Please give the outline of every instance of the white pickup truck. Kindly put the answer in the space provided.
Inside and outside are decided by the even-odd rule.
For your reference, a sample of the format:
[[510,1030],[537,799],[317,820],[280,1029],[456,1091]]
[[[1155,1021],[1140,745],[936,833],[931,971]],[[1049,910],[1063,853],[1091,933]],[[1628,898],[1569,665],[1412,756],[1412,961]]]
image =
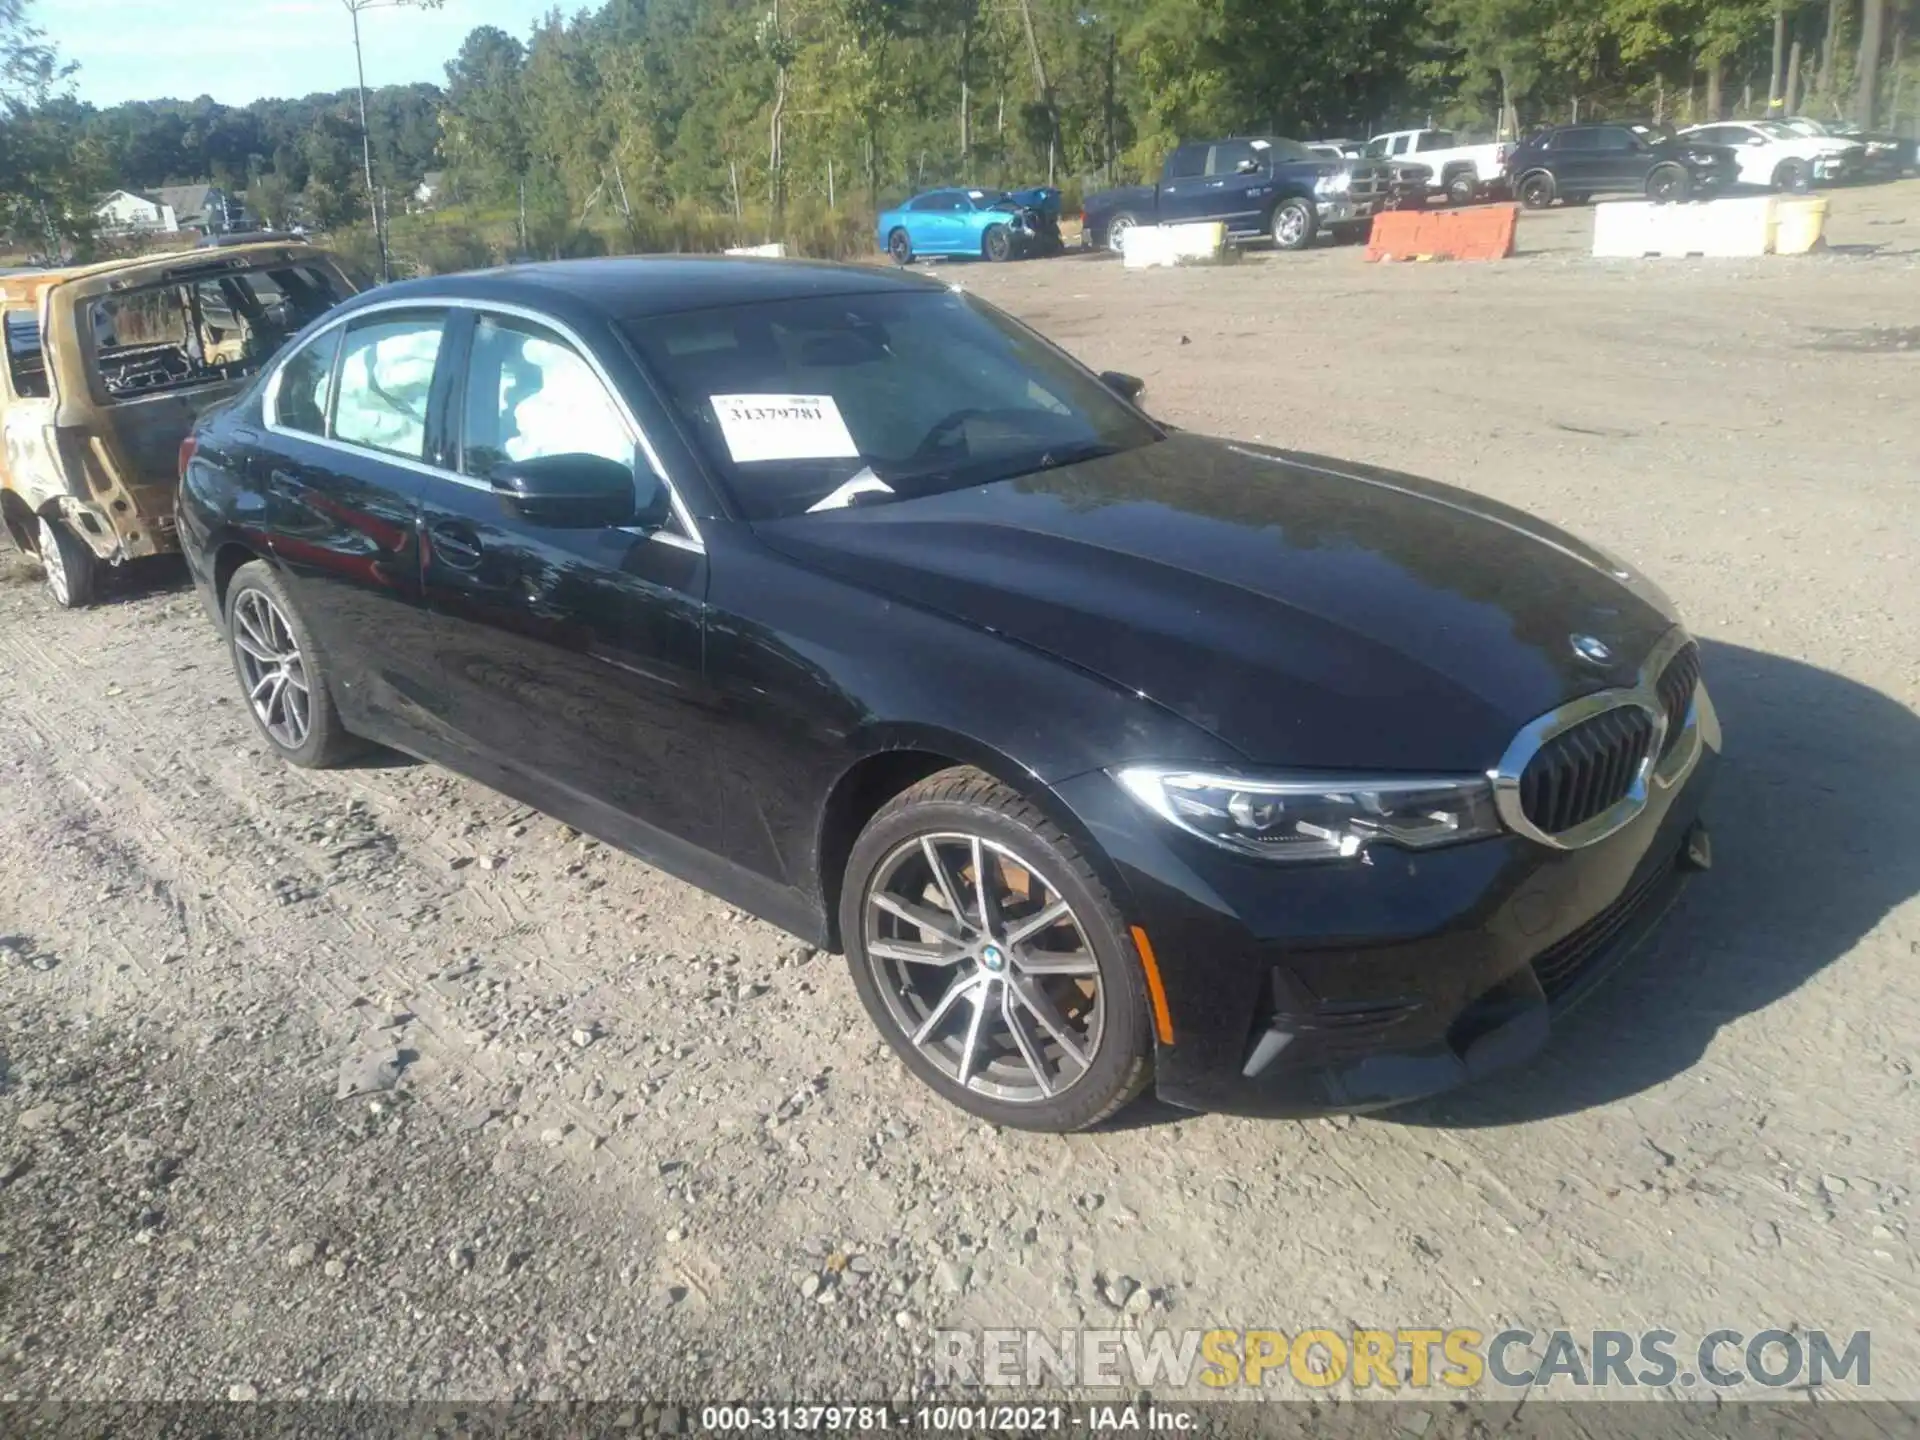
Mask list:
[[1469,204],[1502,192],[1506,185],[1505,163],[1513,147],[1503,141],[1462,146],[1453,133],[1432,128],[1383,133],[1370,138],[1361,153],[1367,157],[1403,159],[1427,166],[1430,170],[1429,195],[1443,194],[1453,204]]

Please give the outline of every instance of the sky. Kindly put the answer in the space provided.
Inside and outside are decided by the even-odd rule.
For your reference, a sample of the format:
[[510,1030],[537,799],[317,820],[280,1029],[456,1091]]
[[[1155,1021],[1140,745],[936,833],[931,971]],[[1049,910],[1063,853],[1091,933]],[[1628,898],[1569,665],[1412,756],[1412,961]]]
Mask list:
[[[350,20],[340,0],[37,0],[29,0],[29,17],[67,60],[80,62],[74,85],[79,98],[103,106],[134,99],[211,97],[229,105],[243,105],[261,97],[288,97],[351,87],[355,75]],[[374,8],[361,16],[368,86],[426,80],[444,84],[444,67],[470,29],[490,23],[522,38],[547,10],[587,8],[582,0],[447,0],[442,9]]]

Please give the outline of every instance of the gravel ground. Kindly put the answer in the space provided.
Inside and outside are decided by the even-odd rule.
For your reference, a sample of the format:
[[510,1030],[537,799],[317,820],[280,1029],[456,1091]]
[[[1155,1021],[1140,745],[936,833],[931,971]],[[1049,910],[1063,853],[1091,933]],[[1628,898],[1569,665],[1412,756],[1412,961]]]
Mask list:
[[867,1025],[841,963],[463,779],[397,760],[316,776],[274,763],[251,736],[224,653],[174,570],[127,577],[97,610],[55,613],[18,556],[0,557],[0,1398],[902,1397],[928,1388],[930,1326],[1404,1326],[1873,1330],[1873,1392],[1920,1399],[1913,1199],[1920,1188],[1920,898],[1920,430],[1920,181],[1835,196],[1832,252],[1800,261],[1596,263],[1579,254],[1582,213],[1525,218],[1521,258],[1502,265],[1365,266],[1355,249],[1253,258],[1223,269],[1129,274],[1104,258],[951,271],[1098,365],[1145,375],[1151,407],[1174,423],[1419,471],[1525,506],[1642,562],[1701,634],[1730,749],[1715,816],[1719,867],[1684,899],[1661,936],[1515,1077],[1392,1117],[1278,1123],[1183,1115],[1146,1103],[1104,1132],[1061,1140],[994,1131],[942,1106],[906,1077]]

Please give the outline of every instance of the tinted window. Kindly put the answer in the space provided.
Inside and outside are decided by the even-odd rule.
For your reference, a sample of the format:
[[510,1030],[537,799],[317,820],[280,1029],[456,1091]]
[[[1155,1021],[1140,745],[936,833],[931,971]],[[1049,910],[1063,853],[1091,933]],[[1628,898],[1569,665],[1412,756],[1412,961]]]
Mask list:
[[465,473],[486,479],[502,461],[523,461],[563,454],[590,454],[629,465],[634,463],[634,445],[625,423],[599,377],[580,354],[559,337],[539,327],[514,320],[484,317],[476,324],[465,390],[462,468]]
[[1416,148],[1420,151],[1440,150],[1452,148],[1457,144],[1454,136],[1451,132],[1429,131],[1419,135]]
[[341,332],[334,328],[299,350],[281,369],[275,403],[275,423],[286,428],[324,437],[331,395],[335,361],[341,345]]
[[1369,157],[1383,157],[1388,155],[1392,141],[1391,137],[1382,137],[1369,142],[1365,149],[1364,154]]
[[1030,331],[968,295],[944,291],[896,291],[791,300],[643,318],[626,329],[677,414],[730,492],[739,511],[749,519],[772,519],[842,504],[862,488],[861,504],[933,494],[1143,446],[1159,438],[1156,429],[1087,372]]
[[47,398],[50,393],[41,346],[40,328],[36,315],[27,311],[6,312],[4,319],[4,337],[6,358],[14,393],[21,398]]
[[444,316],[434,315],[370,319],[347,328],[340,368],[333,430],[334,438],[416,460],[423,458],[429,395],[443,334]]
[[1596,148],[1609,152],[1629,152],[1638,148],[1638,141],[1632,132],[1623,128],[1607,127],[1594,132],[1596,136]]
[[1209,146],[1185,146],[1176,150],[1167,162],[1166,175],[1168,179],[1196,178],[1204,174]]
[[1245,140],[1223,141],[1211,147],[1207,174],[1211,176],[1230,176],[1238,173],[1238,166],[1243,162],[1253,162],[1264,168],[1264,147],[1257,149],[1251,141]]
[[1562,151],[1591,151],[1599,148],[1599,141],[1596,132],[1589,128],[1570,128],[1558,132],[1554,140],[1553,148]]

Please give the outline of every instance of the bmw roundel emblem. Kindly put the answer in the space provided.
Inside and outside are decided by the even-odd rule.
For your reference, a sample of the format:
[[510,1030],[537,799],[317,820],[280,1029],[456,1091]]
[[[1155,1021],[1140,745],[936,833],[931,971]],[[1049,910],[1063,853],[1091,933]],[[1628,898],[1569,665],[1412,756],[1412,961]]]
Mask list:
[[1570,637],[1571,646],[1577,657],[1596,665],[1605,665],[1611,662],[1613,654],[1609,646],[1596,637],[1576,634]]

